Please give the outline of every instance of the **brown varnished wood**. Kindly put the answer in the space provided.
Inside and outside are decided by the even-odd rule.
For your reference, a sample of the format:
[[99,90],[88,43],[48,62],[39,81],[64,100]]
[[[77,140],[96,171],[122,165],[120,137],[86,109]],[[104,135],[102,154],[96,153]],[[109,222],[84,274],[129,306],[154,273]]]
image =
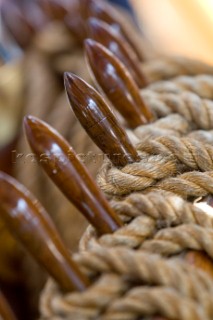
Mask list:
[[13,1],[7,1],[3,3],[2,9],[2,13],[4,24],[6,27],[10,34],[17,43],[21,48],[26,48],[30,42],[30,38],[34,36],[34,31],[31,25],[27,22],[20,9]]
[[13,173],[13,165],[11,157],[12,152],[16,147],[18,139],[18,136],[16,136],[11,142],[0,148],[0,171],[3,171],[7,173],[12,175]]
[[73,0],[69,2],[62,0],[38,0],[42,8],[47,15],[52,19],[64,20],[65,25],[80,43],[82,44],[83,40],[88,36],[87,23],[87,19],[91,17],[96,17],[106,22],[111,25],[115,32],[120,35],[123,39],[127,41],[132,50],[137,57],[139,61],[143,60],[142,54],[139,51],[136,45],[132,42],[131,37],[125,29],[125,27],[121,25],[116,16],[113,6],[101,0]]
[[76,116],[88,134],[102,151],[108,156],[115,166],[124,166],[129,163],[141,160],[136,150],[131,143],[124,130],[120,125],[105,101],[99,93],[91,86],[75,75],[70,73],[65,73],[65,86],[71,106]]
[[0,201],[1,217],[11,232],[25,247],[34,257],[47,271],[57,282],[63,290],[68,291],[76,290],[81,291],[85,289],[89,284],[89,280],[81,272],[76,264],[71,259],[68,251],[65,247],[52,221],[46,211],[41,205],[29,192],[26,188],[11,177],[0,171]]
[[88,18],[93,17],[97,18],[111,25],[115,32],[116,32],[122,36],[129,44],[131,46],[137,57],[140,61],[143,60],[142,54],[139,51],[137,47],[133,42],[130,35],[128,33],[124,26],[119,22],[114,10],[113,6],[106,2],[107,1],[97,0],[81,0],[80,3],[81,9],[81,13],[84,21],[86,21]]
[[31,42],[33,38],[37,31],[38,31],[45,25],[46,21],[46,17],[37,5],[36,2],[24,3],[21,4],[14,1],[4,1],[1,9],[2,11],[2,16],[4,24],[11,35],[20,47],[25,49]]
[[[31,148],[38,158],[40,164],[44,169],[48,175],[60,189],[64,194],[80,211],[97,230],[100,234],[111,233],[118,229],[122,224],[121,220],[118,217],[112,210],[104,196],[93,180],[86,168],[78,159],[74,151],[65,139],[57,132],[47,124],[36,118],[31,116],[27,116],[24,121],[26,134]],[[46,155],[46,159],[41,159],[41,155]]]
[[38,2],[45,13],[49,18],[59,20],[63,20],[64,16],[67,14],[68,10],[67,6],[65,1],[61,0],[38,0]]
[[144,102],[140,94],[139,88],[126,68],[109,50],[99,43],[91,39],[87,39],[85,42],[85,49],[87,60],[97,82],[107,97],[114,106],[122,115],[125,119],[130,127],[133,128],[151,121],[154,119],[153,115],[149,107]]
[[17,319],[8,303],[1,291],[0,292],[0,319],[3,320],[17,320]]
[[87,37],[86,24],[82,17],[80,2],[81,1],[75,0],[70,1],[62,0],[39,0],[39,2],[42,8],[51,20],[56,20],[63,21],[64,24],[70,32],[81,45],[82,45],[83,40]]
[[126,67],[131,74],[138,86],[142,88],[148,85],[148,82],[145,76],[142,72],[140,68],[140,62],[132,49],[126,40],[121,37],[118,33],[114,31],[112,27],[108,24],[98,19],[94,18],[90,18],[88,22],[89,28],[89,37],[100,43],[110,50]]
[[79,43],[82,46],[84,40],[88,35],[86,26],[86,22],[83,19],[79,12],[79,10],[77,10],[70,13],[69,13],[65,16],[64,21],[65,25],[70,32],[75,38]]

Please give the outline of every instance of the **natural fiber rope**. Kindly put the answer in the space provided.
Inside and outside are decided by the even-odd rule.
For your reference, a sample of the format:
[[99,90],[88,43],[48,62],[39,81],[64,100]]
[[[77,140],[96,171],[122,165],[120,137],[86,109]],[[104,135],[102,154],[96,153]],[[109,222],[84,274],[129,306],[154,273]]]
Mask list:
[[150,252],[156,252],[162,255],[172,255],[180,252],[186,249],[190,249],[199,250],[203,251],[207,253],[209,257],[213,258],[213,250],[212,246],[213,234],[213,230],[209,228],[205,228],[197,225],[183,225],[172,228],[168,228],[161,230],[154,236],[152,240],[147,240],[142,244],[141,249],[146,250]]
[[142,64],[141,67],[142,70],[146,75],[150,83],[156,82],[157,81],[170,79],[181,75],[196,76],[200,74],[213,75],[213,66],[203,63],[199,61],[190,59],[183,57],[173,56],[175,57],[156,57],[153,59]]
[[[213,290],[212,281],[208,274],[193,267],[176,258],[166,260],[148,253],[117,248],[113,250],[111,246],[122,244],[117,241],[117,243],[110,243],[110,249],[106,249],[104,242],[94,245],[81,253],[76,255],[76,259],[82,267],[82,271],[93,277],[103,273],[104,275],[87,290],[83,293],[61,294],[57,287],[51,282],[47,285],[41,299],[41,309],[44,319],[136,319],[140,316],[149,316],[157,314],[172,319],[182,319],[212,319],[213,312],[212,295]],[[159,250],[163,254],[174,254],[188,248],[204,250],[212,257],[211,240],[213,232],[208,226],[212,227],[212,219],[203,212],[173,195],[167,194],[179,210],[178,199],[182,204],[183,208],[187,207],[197,215],[198,219],[205,227],[199,227],[191,223],[195,218],[190,215],[184,218],[180,215],[188,225],[172,228],[166,228],[156,233],[152,240],[143,239],[140,248],[149,252]],[[135,218],[133,232],[138,229],[138,234],[142,238],[144,222],[138,225],[138,219]],[[168,203],[167,198],[164,194],[159,193],[159,199]],[[164,251],[164,241],[172,242],[165,246],[170,248],[168,252]],[[152,193],[152,197],[156,199],[156,194]],[[123,241],[123,245],[129,245],[129,239],[127,244]],[[116,232],[122,234],[121,229]],[[151,194],[146,195],[151,199]],[[158,245],[156,250],[155,241]]]
[[83,251],[101,246],[112,247],[122,245],[132,248],[137,248],[142,244],[144,240],[153,237],[154,235],[159,229],[173,227],[179,225],[194,224],[202,226],[204,228],[212,228],[213,224],[213,217],[209,216],[202,210],[190,203],[173,194],[160,191],[156,191],[143,195],[135,193],[129,196],[123,201],[112,201],[111,204],[116,213],[120,215],[122,219],[127,223],[124,227],[111,234],[104,235],[99,238],[93,228],[88,228],[87,231],[81,239],[80,248]]
[[169,114],[173,113],[177,113],[182,116],[188,121],[192,123],[198,129],[203,129],[207,130],[212,129],[213,121],[213,101],[211,100],[201,98],[197,95],[193,93],[187,92],[183,92],[179,94],[167,93],[159,93],[152,91],[148,89],[143,89],[141,93],[145,101],[150,107],[154,112],[158,118],[164,117]]
[[[199,270],[176,259],[164,260],[158,256],[137,251],[122,248],[112,249],[107,249],[100,247],[88,252],[83,252],[75,257],[86,273],[93,276],[104,273],[96,283],[83,293],[75,293],[62,296],[58,291],[56,286],[50,281],[43,294],[42,301],[42,308],[44,319],[54,319],[54,314],[63,314],[63,319],[106,319],[138,319],[138,316],[157,314],[167,317],[174,320],[179,312],[179,319],[210,319],[213,313],[212,300],[213,287],[211,279],[209,275]],[[147,286],[153,286],[153,288]]]
[[213,147],[209,145],[190,138],[180,138],[173,136],[175,137],[162,137],[141,143],[136,146],[141,158],[140,162],[127,165],[123,168],[115,168],[108,160],[103,167],[98,177],[97,181],[102,190],[109,195],[121,196],[136,191],[141,191],[151,186],[153,187],[157,182],[158,189],[160,185],[163,189],[162,184],[167,182],[159,181],[190,170],[191,171],[196,170],[206,172],[213,170]]
[[[154,188],[160,189],[178,194],[179,195],[186,199],[192,198],[203,197],[209,194],[213,194],[213,171],[205,172],[198,172],[194,171],[196,172],[189,172],[176,176],[178,177],[170,178],[166,179],[161,182],[156,184]],[[151,189],[150,187],[149,192]]]
[[[175,226],[181,224],[185,224],[192,223],[200,225],[206,228],[213,228],[213,217],[207,214],[193,204],[172,193],[158,190],[159,191],[153,191],[146,194],[133,193],[126,197],[123,201],[113,200],[111,201],[111,205],[113,209],[122,219],[123,221],[128,222],[134,218],[144,215],[150,217],[155,221],[157,229],[165,227],[170,227]],[[82,242],[84,238],[83,236]]]
[[153,90],[153,91],[161,93],[169,92],[178,94],[185,90],[185,91],[189,91],[195,93],[201,97],[201,98],[212,99],[213,99],[213,76],[211,75],[203,74],[205,75],[189,76],[182,76],[172,79],[172,81],[162,81],[154,83],[149,86],[149,89]]

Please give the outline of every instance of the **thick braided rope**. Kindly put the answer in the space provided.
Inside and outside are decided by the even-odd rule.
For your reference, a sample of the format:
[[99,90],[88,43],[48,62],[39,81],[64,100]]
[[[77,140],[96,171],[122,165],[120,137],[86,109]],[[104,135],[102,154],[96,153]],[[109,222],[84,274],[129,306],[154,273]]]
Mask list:
[[155,191],[144,195],[135,193],[129,196],[122,201],[111,200],[111,205],[114,210],[127,224],[123,227],[119,229],[112,234],[108,234],[98,237],[94,229],[89,227],[80,242],[80,250],[84,251],[89,249],[89,250],[100,246],[109,247],[124,245],[131,248],[138,248],[145,240],[153,237],[158,230],[184,224],[194,224],[202,226],[204,228],[212,228],[213,224],[213,217],[194,205],[173,194],[160,191]]
[[211,99],[213,99],[213,75],[209,75],[205,74],[206,75],[187,76],[187,75],[174,78],[172,81],[164,81],[156,82],[150,85],[149,88],[150,89],[156,92],[162,93],[169,92],[178,94],[182,92],[183,91],[189,91],[195,93],[202,98]]
[[213,147],[209,145],[190,138],[166,137],[161,137],[154,140],[146,141],[145,145],[143,142],[137,145],[137,149],[140,153],[141,161],[128,165],[121,169],[112,166],[110,162],[107,162],[103,167],[97,179],[99,185],[106,194],[119,196],[127,194],[136,191],[141,191],[157,183],[159,188],[160,180],[165,179],[190,170],[191,171],[195,170],[204,172],[213,170]]
[[174,56],[176,57],[158,57],[149,61],[147,61],[141,65],[142,71],[144,72],[151,83],[156,81],[170,79],[182,75],[190,75],[195,76],[199,74],[213,75],[213,67],[209,65],[196,60],[192,60],[184,57],[180,57]]
[[213,130],[194,130],[195,126],[190,122],[189,122],[181,116],[177,114],[169,114],[169,115],[159,119],[152,123],[145,125],[137,127],[134,131],[127,129],[127,133],[133,144],[146,143],[149,139],[157,138],[163,136],[177,136],[179,137],[187,135],[189,137],[203,142],[213,144],[212,135]]
[[[42,313],[47,318],[52,319],[56,316],[63,319],[69,319],[73,317],[76,319],[138,319],[139,316],[149,316],[153,314],[158,314],[175,319],[174,316],[179,315],[180,319],[208,319],[212,319],[212,308],[211,293],[207,293],[205,299],[193,301],[191,297],[183,297],[183,294],[169,287],[158,288],[160,286],[152,288],[144,286],[144,281],[142,287],[139,286],[139,281],[134,278],[135,283],[137,283],[137,289],[126,286],[126,280],[128,274],[125,268],[125,284],[120,283],[122,277],[116,278],[107,278],[105,287],[93,293],[92,289],[96,288],[96,284],[83,294],[70,294],[69,297],[62,295],[57,288],[51,287],[44,292],[44,299],[42,305]],[[157,228],[163,224],[149,216],[142,215],[137,217],[130,223],[113,234],[114,238],[110,235],[102,236],[98,242],[93,239],[87,244],[88,256],[84,265],[85,270],[89,269],[88,261],[91,257],[92,268],[88,272],[93,274],[97,267],[97,260],[90,251],[91,248],[97,250],[103,250],[103,247],[111,247],[117,245],[129,246],[135,248],[140,246],[143,250],[143,244],[147,242],[149,238],[153,238],[157,232]],[[171,148],[165,148],[163,144],[164,152],[168,153],[171,158]],[[188,278],[185,278],[184,283],[188,286],[189,282]],[[193,221],[195,216],[185,218]],[[192,281],[197,284],[197,277]],[[127,256],[127,259],[132,263],[131,258]],[[103,260],[101,257],[101,265],[103,268]],[[200,288],[200,292],[204,293],[204,289]],[[137,268],[143,265],[141,261]],[[150,268],[153,277],[153,269]],[[103,273],[108,272],[104,268]],[[123,269],[123,264],[119,263]],[[211,221],[207,222],[211,225]],[[133,254],[137,254],[135,250]],[[82,263],[82,259],[78,260]],[[172,300],[172,308],[170,305]],[[203,223],[202,217],[200,220]],[[159,293],[161,298],[159,300]]]
[[[196,303],[192,302],[191,299],[184,298],[173,290],[169,288],[153,288],[143,286],[129,291],[127,296],[122,297],[118,301],[112,302],[108,311],[107,314],[102,317],[103,320],[114,320],[118,319],[127,320],[137,320],[140,315],[150,316],[155,315],[159,313],[168,319],[187,319],[208,319],[203,310],[200,306],[196,306]],[[159,296],[162,299],[159,303]]]
[[193,132],[194,127],[192,123],[188,121],[182,116],[178,114],[170,114],[162,118],[158,119],[154,122],[149,124],[137,127],[135,130],[131,130],[127,129],[127,132],[130,138],[134,144],[139,143],[142,139],[143,141],[148,140],[161,136],[183,136],[191,132]]
[[182,251],[185,249],[191,249],[203,251],[207,253],[209,257],[213,258],[213,249],[212,245],[213,237],[213,230],[210,228],[206,228],[193,224],[183,225],[172,228],[168,228],[161,230],[157,232],[153,239],[145,241],[141,246],[141,250],[146,250],[150,252],[157,252],[162,255],[172,255]]
[[212,129],[213,119],[213,101],[206,99],[202,99],[197,95],[191,92],[183,92],[179,94],[169,93],[161,93],[155,92],[149,89],[145,89],[141,91],[142,96],[147,104],[151,108],[158,118],[164,117],[169,114],[173,113],[177,113],[183,117],[188,121],[194,124],[197,129],[202,129],[207,130]]
[[144,215],[149,217],[155,220],[156,225],[156,229],[174,226],[181,224],[196,224],[202,226],[206,228],[213,228],[213,217],[205,212],[195,205],[191,203],[172,193],[162,191],[158,191],[153,191],[146,194],[137,193],[133,193],[128,196],[121,201],[115,200],[111,200],[111,206],[116,213],[121,217],[123,221],[128,222],[137,217]]
[[[77,293],[62,295],[55,284],[50,282],[44,292],[41,301],[41,306],[44,319],[52,319],[55,314],[62,315],[62,319],[70,319],[76,315],[76,319],[138,319],[137,316],[157,314],[174,319],[175,315],[179,314],[179,319],[192,319],[192,315],[197,319],[211,319],[213,312],[213,288],[211,279],[209,275],[189,265],[175,259],[166,260],[156,255],[149,254],[138,251],[138,252],[122,248],[114,249],[105,249],[100,247],[95,250],[88,252],[83,252],[77,255],[76,259],[81,266],[83,271],[90,275],[104,274],[90,288],[83,293]],[[169,301],[173,303],[171,308]]]
[[[173,178],[168,178],[156,184],[153,188],[153,189],[160,189],[165,191],[169,191],[179,195],[184,198],[187,199],[201,197],[203,197],[209,194],[213,194],[213,171],[205,172],[199,172],[195,171],[193,172],[188,172],[177,176]],[[150,188],[150,189],[146,191],[150,191],[152,188]]]

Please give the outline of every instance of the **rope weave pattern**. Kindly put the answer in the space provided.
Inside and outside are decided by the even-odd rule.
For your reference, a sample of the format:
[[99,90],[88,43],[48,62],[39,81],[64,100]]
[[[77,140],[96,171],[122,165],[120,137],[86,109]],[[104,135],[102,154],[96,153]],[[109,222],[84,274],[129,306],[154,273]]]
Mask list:
[[[141,191],[156,184],[158,188],[164,189],[163,185],[167,186],[167,180],[159,181],[181,173],[182,172],[191,170],[191,177],[189,171],[186,176],[192,179],[196,172],[192,172],[196,170],[202,171],[206,174],[209,170],[209,177],[211,177],[211,171],[213,168],[213,146],[188,138],[166,137],[161,137],[154,140],[143,142],[137,145],[137,150],[140,151],[141,160],[140,162],[128,165],[121,169],[114,167],[108,162],[104,165],[101,172],[98,177],[98,181],[99,185],[106,194],[120,196],[136,191]],[[183,175],[172,179],[180,179],[185,176]],[[173,192],[177,184],[174,184]]]
[[161,93],[168,92],[179,94],[183,91],[189,91],[194,93],[198,95],[202,98],[211,99],[213,98],[213,79],[211,75],[205,75],[207,74],[203,75],[200,75],[192,77],[188,76],[182,76],[174,78],[172,81],[164,81],[158,82],[151,84],[149,88],[154,91]]
[[197,129],[201,129],[208,130],[212,129],[213,119],[213,101],[211,100],[201,98],[194,93],[184,91],[179,94],[169,93],[171,92],[160,93],[153,91],[149,89],[145,89],[140,92],[144,99],[156,115],[159,118],[164,117],[172,113],[177,113],[193,124]]
[[154,314],[159,314],[170,319],[180,319],[210,319],[213,313],[212,300],[213,287],[211,279],[209,275],[187,264],[180,260],[174,259],[166,260],[156,255],[148,254],[138,251],[134,251],[124,248],[112,249],[107,249],[100,247],[89,252],[83,252],[77,255],[76,259],[86,274],[90,275],[103,274],[88,290],[83,293],[75,293],[62,296],[53,282],[49,281],[43,294],[47,298],[42,301],[41,307],[45,317],[50,318],[56,314],[63,314],[63,319],[109,319],[138,319],[139,315],[150,316]]
[[[83,272],[94,280],[92,285],[83,293],[75,293],[63,294],[53,281],[49,280],[42,294],[40,306],[42,320],[66,320],[70,319],[81,320],[133,320],[144,319],[153,320],[153,315],[176,320],[209,320],[213,318],[213,293],[212,274],[190,265],[185,258],[189,250],[202,251],[212,258],[213,252],[211,248],[213,218],[197,207],[190,200],[213,192],[213,119],[212,80],[213,68],[198,62],[180,58],[163,58],[148,61],[141,66],[151,84],[148,88],[141,90],[141,94],[156,116],[156,122],[127,131],[130,138],[136,145],[142,161],[117,169],[107,160],[102,167],[97,179],[100,186],[110,200],[111,206],[124,222],[124,226],[112,234],[98,236],[93,228],[89,227],[81,240],[79,253],[74,256]],[[73,136],[67,111],[62,123],[58,126],[58,109],[53,107],[47,117],[51,124],[57,124],[61,133],[70,138]],[[66,67],[61,58],[61,63],[57,62],[55,69],[59,74]],[[177,77],[170,81],[153,82],[161,80],[167,80],[173,77]],[[87,138],[85,138],[85,147],[88,147]]]
[[196,60],[193,60],[182,57],[174,56],[176,57],[158,57],[142,64],[141,67],[143,71],[147,76],[147,77],[151,83],[162,80],[170,79],[181,75],[196,76],[200,74],[203,75],[213,75],[213,67],[211,66]]
[[213,241],[213,230],[196,225],[183,225],[173,228],[167,228],[158,232],[152,240],[148,240],[143,243],[141,248],[152,252],[157,252],[163,255],[169,255],[177,253],[185,249],[185,248],[189,249],[200,250],[206,252],[213,259],[212,239]]

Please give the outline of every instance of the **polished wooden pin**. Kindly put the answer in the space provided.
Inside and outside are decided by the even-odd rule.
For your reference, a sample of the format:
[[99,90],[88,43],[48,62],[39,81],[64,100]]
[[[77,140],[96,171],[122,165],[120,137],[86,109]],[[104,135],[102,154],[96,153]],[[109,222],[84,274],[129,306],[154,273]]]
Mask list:
[[37,200],[31,195],[27,189],[13,178],[2,172],[0,172],[0,199],[1,217],[11,232],[25,247],[56,281],[64,291],[70,291],[75,290],[82,291],[89,285],[89,281],[86,276],[83,275],[76,264],[72,260],[68,251],[65,247],[52,221],[46,211]]
[[50,19],[63,20],[64,16],[67,14],[68,10],[66,3],[66,1],[60,0],[38,0],[38,2],[45,13]]
[[[96,229],[100,234],[111,233],[118,229],[122,224],[121,220],[118,217],[112,210],[104,196],[97,186],[84,165],[79,161],[74,151],[66,140],[56,131],[46,123],[32,116],[29,116],[24,118],[25,131],[31,148],[38,158],[39,162],[49,176],[64,194],[80,211],[86,218]],[[41,155],[45,155],[46,159],[40,159]]]
[[69,31],[75,38],[79,43],[81,46],[83,43],[84,39],[88,36],[87,27],[86,23],[79,12],[78,8],[77,10],[73,10],[72,12],[67,14],[64,18],[64,23],[67,28]]
[[16,320],[16,317],[11,309],[11,308],[8,303],[1,291],[0,292],[0,319],[3,320]]
[[20,47],[24,49],[27,48],[36,32],[40,30],[44,26],[46,22],[46,17],[42,11],[35,2],[27,2],[23,4],[17,3],[14,1],[4,1],[2,5],[1,11],[4,24],[12,37]]
[[117,20],[119,20],[112,5],[111,5],[105,1],[99,0],[81,0],[80,3],[81,9],[81,13],[84,21],[86,21],[88,18],[93,17],[97,18],[109,24],[114,30],[116,32],[126,40],[132,48],[139,61],[143,60],[142,54],[138,49],[135,43],[133,42],[124,25],[121,25],[120,21]]
[[91,86],[75,75],[70,73],[65,73],[64,80],[65,78],[65,86],[71,106],[76,116],[88,134],[96,144],[109,158],[115,166],[124,166],[129,163],[141,160],[136,150],[130,142],[124,129],[121,127],[116,118],[101,95]]
[[142,72],[140,68],[140,62],[137,57],[135,53],[127,41],[120,36],[110,25],[96,18],[91,18],[88,20],[89,32],[89,37],[96,41],[100,43],[110,50],[126,67],[139,87],[142,88],[147,86],[148,82],[145,76]]
[[126,68],[109,50],[99,43],[91,39],[87,39],[85,42],[85,51],[88,63],[98,84],[113,105],[123,116],[131,128],[151,122],[154,118],[150,109],[144,102],[141,96],[139,88]]

